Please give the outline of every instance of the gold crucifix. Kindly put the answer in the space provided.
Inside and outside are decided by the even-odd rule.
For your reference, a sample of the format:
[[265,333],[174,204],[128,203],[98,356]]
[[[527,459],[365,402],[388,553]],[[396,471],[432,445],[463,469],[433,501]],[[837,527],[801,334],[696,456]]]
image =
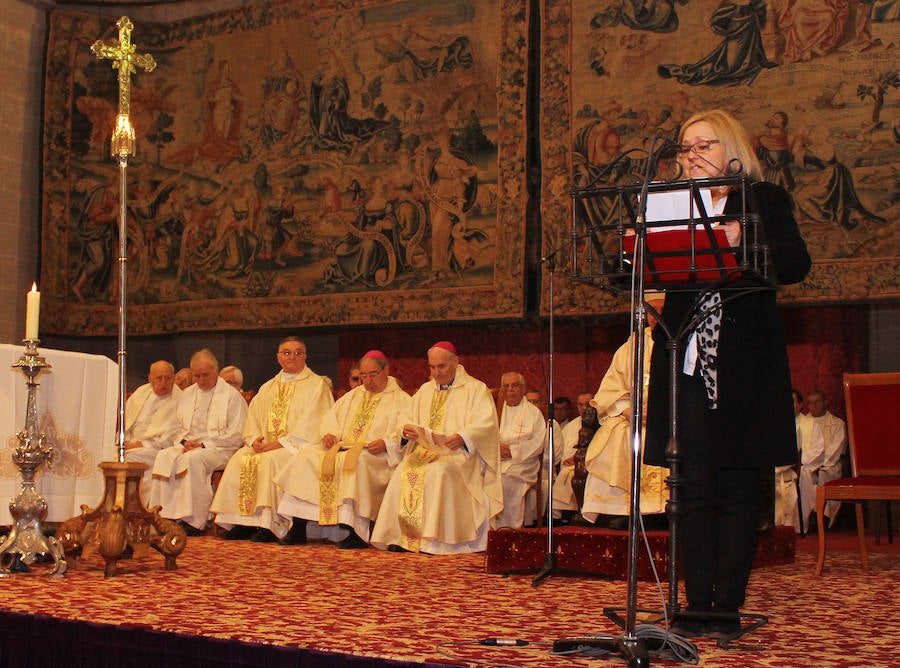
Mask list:
[[136,48],[131,42],[131,35],[134,26],[127,16],[122,16],[116,24],[119,29],[118,44],[104,44],[102,40],[95,41],[91,47],[92,53],[99,59],[107,58],[113,60],[113,68],[118,70],[119,89],[118,114],[116,128],[113,133],[111,151],[113,155],[126,156],[134,152],[134,132],[129,119],[130,103],[131,75],[136,72],[136,66],[150,73],[155,69],[156,62],[150,54],[135,54]]

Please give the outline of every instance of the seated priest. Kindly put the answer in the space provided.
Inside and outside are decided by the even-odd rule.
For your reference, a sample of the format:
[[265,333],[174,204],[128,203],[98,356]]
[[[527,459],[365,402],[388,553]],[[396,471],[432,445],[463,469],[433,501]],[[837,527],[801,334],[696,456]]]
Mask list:
[[[626,517],[630,516],[630,493],[633,458],[631,434],[633,346],[635,336],[634,334],[617,350],[591,404],[597,411],[600,426],[591,441],[585,457],[585,464],[588,471],[582,514],[587,521],[594,522],[600,514]],[[658,515],[663,513],[669,495],[665,480],[668,475],[668,469],[642,463],[640,510],[643,515]],[[648,325],[643,333],[644,349],[643,365],[644,403],[645,408],[653,343],[651,332],[657,321],[651,310],[648,314]],[[650,298],[649,303],[658,311],[662,309],[663,299]],[[664,524],[664,517],[658,517],[654,524]]]
[[244,380],[242,370],[234,365],[229,365],[220,370],[220,375],[226,382],[237,390],[244,398],[248,405],[256,393],[252,390],[243,390],[243,384]]
[[307,354],[305,343],[299,337],[289,336],[279,342],[275,358],[282,371],[265,383],[251,401],[243,431],[243,446],[228,461],[211,507],[216,524],[226,529],[225,539],[249,539],[255,542],[273,542],[287,535],[291,525],[290,518],[277,513],[282,492],[275,479],[294,454],[318,442],[320,435],[319,426],[323,414],[331,408],[333,401],[330,389],[321,376],[313,372],[306,364]]
[[529,490],[538,482],[546,437],[546,424],[539,408],[525,399],[525,383],[522,374],[515,372],[506,372],[501,379],[501,395],[503,399],[499,424],[500,469],[503,492],[503,511],[494,522],[497,528],[521,528],[527,519],[532,522],[543,509],[537,509],[536,494],[526,498]]
[[[799,489],[802,526],[804,533],[809,530],[811,513],[815,512],[816,500],[816,486],[841,477],[843,473],[843,464],[842,457],[847,447],[847,435],[845,421],[827,411],[827,398],[822,390],[814,390],[807,395],[808,415],[796,422],[798,437],[798,443],[802,448],[800,455],[801,465],[799,477]],[[827,528],[832,528],[841,505],[840,501],[829,500],[826,504],[824,511],[827,520]]]
[[400,417],[400,434],[404,456],[391,478],[372,533],[371,544],[382,549],[447,554],[484,551],[492,519],[502,511],[503,496],[500,476],[499,435],[495,404],[486,385],[468,374],[460,363],[455,346],[450,341],[439,341],[428,350],[427,356],[431,377],[413,396],[410,410]]
[[175,374],[174,383],[178,388],[183,390],[193,384],[193,375],[189,367],[185,367],[178,370]]
[[209,349],[202,349],[192,356],[190,366],[194,381],[179,397],[176,407],[178,426],[173,445],[160,451],[155,460],[149,502],[151,506],[161,505],[160,516],[178,521],[189,535],[200,535],[206,530],[213,494],[211,484],[212,473],[225,467],[230,457],[240,445],[242,432],[247,412],[247,404],[238,392],[218,376],[218,360]]
[[391,376],[387,359],[383,352],[373,349],[362,357],[356,369],[362,384],[345,393],[324,415],[320,424],[321,443],[299,449],[275,480],[285,492],[277,510],[280,515],[294,518],[294,526],[284,543],[301,542],[305,535],[302,524],[309,523],[310,537],[315,535],[336,541],[341,549],[366,548],[392,472],[401,459],[398,417],[409,412],[411,398]]
[[577,498],[572,485],[575,472],[575,460],[576,448],[579,443],[582,424],[582,412],[588,407],[593,396],[591,393],[579,393],[576,399],[578,415],[571,420],[561,429],[556,428],[554,432],[554,455],[559,464],[559,470],[554,480],[552,492],[554,518],[570,518],[580,511]]
[[182,390],[174,385],[175,366],[164,360],[160,360],[151,364],[148,375],[148,382],[135,390],[127,400],[125,408],[125,462],[140,462],[147,465],[141,488],[142,499],[148,499],[153,467],[156,457],[160,450],[171,445],[178,428],[175,407]]

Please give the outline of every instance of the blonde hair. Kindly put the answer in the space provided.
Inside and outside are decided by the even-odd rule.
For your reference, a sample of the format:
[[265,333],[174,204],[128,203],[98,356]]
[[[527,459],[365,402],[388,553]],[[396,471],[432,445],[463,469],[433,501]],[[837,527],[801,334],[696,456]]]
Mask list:
[[689,127],[699,122],[706,122],[711,125],[723,147],[727,160],[737,159],[748,175],[755,179],[762,179],[763,175],[762,169],[746,130],[742,124],[729,113],[721,109],[712,109],[696,113],[686,120],[682,126],[679,135],[679,142],[683,141],[684,134]]

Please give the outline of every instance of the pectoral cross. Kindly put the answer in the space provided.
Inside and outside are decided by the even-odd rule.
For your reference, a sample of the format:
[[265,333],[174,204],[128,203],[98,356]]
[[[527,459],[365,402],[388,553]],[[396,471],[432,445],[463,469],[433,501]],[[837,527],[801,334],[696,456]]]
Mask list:
[[131,35],[134,26],[127,16],[122,16],[116,24],[119,29],[118,44],[104,44],[102,40],[95,41],[91,47],[92,53],[99,59],[107,58],[113,60],[113,68],[118,70],[119,92],[117,125],[113,133],[111,150],[113,155],[126,155],[134,152],[134,133],[129,120],[130,108],[131,77],[136,71],[137,66],[148,72],[155,70],[156,62],[150,54],[135,54],[136,48],[131,42]]

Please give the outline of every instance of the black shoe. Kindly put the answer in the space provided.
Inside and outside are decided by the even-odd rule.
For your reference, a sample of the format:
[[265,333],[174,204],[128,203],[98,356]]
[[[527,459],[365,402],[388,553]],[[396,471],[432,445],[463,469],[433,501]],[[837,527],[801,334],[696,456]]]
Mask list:
[[250,541],[258,543],[269,543],[278,541],[277,537],[268,529],[260,527],[249,537]]
[[256,527],[244,525],[234,525],[231,529],[225,532],[220,537],[225,540],[245,540],[251,538]]
[[664,531],[668,530],[668,520],[665,514],[651,514],[647,515],[643,515],[642,521],[643,521],[644,530],[649,531]]
[[740,622],[732,622],[713,622],[708,624],[705,635],[710,638],[718,641],[734,639],[741,634],[741,627]]
[[608,526],[609,530],[617,530],[621,531],[628,530],[629,526],[629,517],[625,516],[617,516],[610,520]]
[[307,520],[294,517],[291,528],[285,536],[278,541],[280,545],[291,545],[306,544],[307,540],[306,535],[306,528]]
[[369,547],[368,543],[358,536],[355,532],[351,532],[345,539],[341,540],[338,544],[338,549],[365,549]]
[[183,520],[179,520],[178,523],[183,529],[187,536],[196,537],[205,535],[205,529],[199,529],[194,527]]
[[707,634],[707,627],[705,623],[701,621],[684,620],[680,620],[673,623],[669,628],[669,633],[685,638],[698,638]]
[[398,545],[392,544],[390,544],[387,548],[389,552],[395,552],[399,553],[404,552],[408,552],[410,551]]

